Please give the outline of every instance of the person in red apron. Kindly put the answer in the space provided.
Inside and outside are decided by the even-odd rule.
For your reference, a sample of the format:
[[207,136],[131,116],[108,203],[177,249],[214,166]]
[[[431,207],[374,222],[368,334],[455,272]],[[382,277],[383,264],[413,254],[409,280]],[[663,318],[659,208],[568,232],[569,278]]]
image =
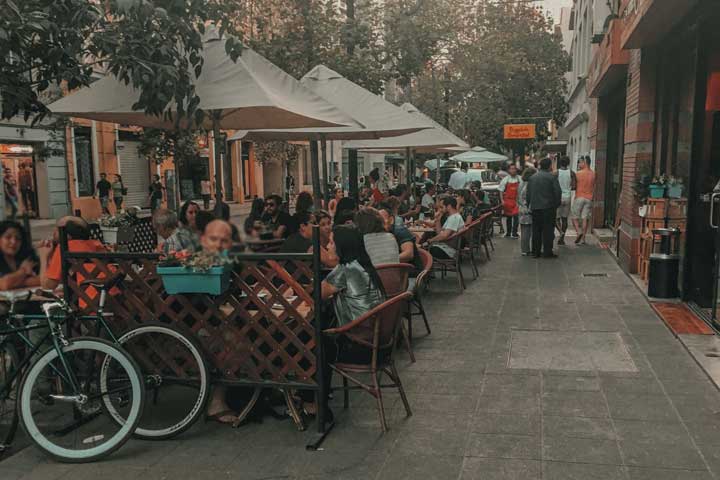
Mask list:
[[518,217],[519,211],[518,200],[519,188],[521,183],[521,179],[517,172],[517,168],[514,164],[509,166],[507,176],[503,178],[499,186],[499,191],[501,192],[504,216],[506,217],[506,237],[511,238],[519,238],[518,231]]

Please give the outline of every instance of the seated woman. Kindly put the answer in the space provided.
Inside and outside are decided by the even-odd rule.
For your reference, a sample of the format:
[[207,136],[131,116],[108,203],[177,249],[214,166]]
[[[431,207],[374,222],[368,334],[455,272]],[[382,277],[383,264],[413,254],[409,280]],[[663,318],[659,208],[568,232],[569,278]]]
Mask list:
[[364,247],[374,265],[399,263],[399,247],[394,236],[385,229],[385,223],[381,215],[375,208],[369,207],[364,207],[355,215],[355,222],[359,231],[363,236]]
[[[382,282],[365,249],[362,235],[356,227],[342,224],[334,229],[333,236],[339,263],[322,282],[321,293],[323,300],[331,300],[337,325],[342,326],[365,314],[385,300],[385,293]],[[365,361],[371,356],[371,351],[350,342],[343,337],[335,339],[325,337],[323,341],[327,362],[334,363],[336,359],[344,361]],[[330,392],[332,369],[326,368],[324,378],[326,392]],[[305,410],[312,414],[316,409],[316,404],[305,404]],[[331,325],[323,325],[324,329]]]
[[0,225],[0,291],[20,288],[37,287],[41,284],[38,272],[39,260],[23,228],[19,223],[12,221],[2,221]]
[[196,217],[200,209],[199,205],[193,201],[187,201],[182,206],[180,210],[178,219],[180,223],[180,228],[181,228],[187,231],[192,239],[194,247],[196,250],[200,248],[199,240],[202,232],[197,228]]
[[319,210],[315,212],[314,217],[315,222],[319,227],[321,251],[321,262],[327,267],[334,268],[338,263],[338,259],[335,251],[335,247],[332,238],[332,231],[333,227],[331,217],[327,211],[323,210]]

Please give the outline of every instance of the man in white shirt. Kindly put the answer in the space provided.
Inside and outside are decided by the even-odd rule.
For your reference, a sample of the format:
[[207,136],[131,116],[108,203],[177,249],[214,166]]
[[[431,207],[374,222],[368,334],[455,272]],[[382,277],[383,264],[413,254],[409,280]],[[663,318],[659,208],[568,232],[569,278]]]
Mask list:
[[575,175],[569,168],[570,160],[568,156],[564,156],[559,159],[559,168],[556,174],[561,187],[561,204],[557,211],[557,215],[558,223],[557,227],[560,232],[560,237],[558,241],[558,245],[565,245],[565,235],[568,228],[568,218],[571,212],[571,203],[572,191],[576,182]]
[[448,183],[449,187],[456,191],[466,189],[468,184],[470,180],[467,173],[468,168],[467,164],[463,163],[460,170],[453,173],[450,178]]
[[448,216],[439,233],[428,241],[429,247],[429,252],[435,257],[439,259],[453,259],[456,253],[456,249],[444,242],[451,236],[464,227],[464,221],[461,214],[457,211],[457,201],[455,197],[448,197],[443,200],[445,212]]

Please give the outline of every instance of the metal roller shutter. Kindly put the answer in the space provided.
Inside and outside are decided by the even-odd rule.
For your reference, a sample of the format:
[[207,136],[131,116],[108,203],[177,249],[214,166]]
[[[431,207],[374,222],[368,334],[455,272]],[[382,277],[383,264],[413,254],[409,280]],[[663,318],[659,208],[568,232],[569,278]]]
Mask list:
[[149,207],[148,197],[150,182],[150,172],[148,160],[138,153],[139,142],[127,141],[118,141],[118,153],[120,164],[120,169],[124,185],[128,192],[124,200],[124,207],[138,206],[144,208]]

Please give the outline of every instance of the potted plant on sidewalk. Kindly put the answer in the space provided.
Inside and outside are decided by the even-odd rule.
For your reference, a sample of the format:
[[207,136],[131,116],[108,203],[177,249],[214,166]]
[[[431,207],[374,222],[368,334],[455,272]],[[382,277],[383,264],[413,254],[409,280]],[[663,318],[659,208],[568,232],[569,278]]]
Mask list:
[[669,176],[667,184],[667,197],[675,199],[682,198],[683,192],[683,186],[682,179],[677,177]]
[[183,293],[202,293],[214,295],[219,295],[226,291],[230,284],[230,275],[234,261],[227,256],[214,253],[201,252],[191,253],[184,250],[179,252],[172,251],[166,256],[162,257],[157,267],[157,272],[161,276],[166,292],[171,295]]
[[663,174],[657,177],[654,177],[649,187],[649,197],[654,199],[659,198],[664,198],[665,196],[668,180],[666,176]]

